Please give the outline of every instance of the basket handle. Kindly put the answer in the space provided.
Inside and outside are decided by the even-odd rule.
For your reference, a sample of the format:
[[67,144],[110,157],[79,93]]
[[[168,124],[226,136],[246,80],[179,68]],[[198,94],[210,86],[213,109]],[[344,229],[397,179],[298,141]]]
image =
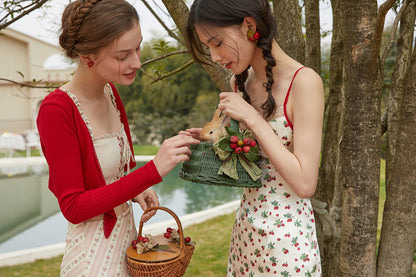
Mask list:
[[[235,131],[237,132],[241,131],[239,129],[239,123],[238,121],[231,118],[230,119],[230,128]],[[238,88],[236,83],[235,82],[234,92],[236,93],[238,92]]]
[[[180,247],[181,251],[184,249],[185,245],[185,241],[183,233],[183,229],[180,221],[177,215],[171,210],[165,207],[159,206],[154,206],[156,207],[151,207],[145,210],[144,213],[145,214],[153,210],[163,210],[170,214],[175,220],[178,227],[180,238]],[[140,221],[139,232],[139,237],[142,236],[143,221]]]

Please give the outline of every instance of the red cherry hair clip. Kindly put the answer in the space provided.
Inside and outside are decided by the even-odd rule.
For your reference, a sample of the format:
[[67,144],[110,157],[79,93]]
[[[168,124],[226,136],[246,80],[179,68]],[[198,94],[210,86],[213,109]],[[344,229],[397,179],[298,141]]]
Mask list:
[[247,37],[249,40],[250,41],[255,41],[259,39],[261,37],[259,31],[255,31],[251,29],[250,28],[247,32]]

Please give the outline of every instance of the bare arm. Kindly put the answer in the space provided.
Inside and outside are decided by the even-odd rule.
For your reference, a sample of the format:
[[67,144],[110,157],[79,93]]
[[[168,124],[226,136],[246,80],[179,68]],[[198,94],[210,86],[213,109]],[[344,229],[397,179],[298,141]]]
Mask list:
[[287,149],[266,120],[250,105],[233,93],[220,93],[221,102],[220,106],[224,113],[245,124],[255,135],[262,149],[273,165],[286,182],[290,185],[297,195],[302,198],[307,198],[312,196],[316,188],[319,165],[321,145],[323,111],[324,109],[324,98],[322,81],[320,77],[310,69],[300,71],[294,82],[287,107],[288,114],[294,127],[293,153]]

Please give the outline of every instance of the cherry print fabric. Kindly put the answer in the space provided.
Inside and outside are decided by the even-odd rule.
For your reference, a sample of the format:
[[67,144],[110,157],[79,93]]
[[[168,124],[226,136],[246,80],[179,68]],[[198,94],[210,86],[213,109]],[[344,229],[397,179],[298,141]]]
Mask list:
[[[259,165],[263,172],[262,178],[262,187],[256,189],[248,188],[244,189],[239,207],[236,213],[236,218],[232,233],[228,261],[227,276],[247,276],[251,277],[280,276],[321,276],[320,254],[317,241],[314,215],[310,199],[300,199],[274,168],[261,151],[262,156]],[[272,127],[287,148],[292,152],[292,144],[293,132],[285,116],[281,116],[269,122]]]

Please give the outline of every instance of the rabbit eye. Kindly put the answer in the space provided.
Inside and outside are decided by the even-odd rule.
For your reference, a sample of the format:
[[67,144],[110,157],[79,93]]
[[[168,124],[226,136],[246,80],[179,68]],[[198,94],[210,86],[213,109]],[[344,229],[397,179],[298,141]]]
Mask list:
[[209,134],[213,134],[213,131],[210,131]]

